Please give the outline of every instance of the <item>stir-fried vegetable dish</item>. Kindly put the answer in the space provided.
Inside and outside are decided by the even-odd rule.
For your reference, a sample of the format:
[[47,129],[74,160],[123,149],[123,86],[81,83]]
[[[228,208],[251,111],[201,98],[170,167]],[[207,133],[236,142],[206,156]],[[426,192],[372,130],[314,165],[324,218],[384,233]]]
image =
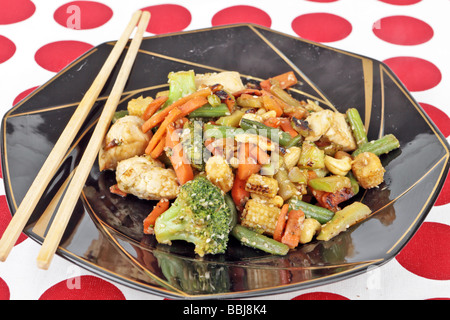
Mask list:
[[383,183],[385,171],[379,156],[400,147],[395,135],[390,134],[369,142],[358,109],[350,108],[344,113],[325,108],[310,99],[300,100],[293,96],[290,89],[299,82],[293,72],[287,72],[262,81],[249,80],[245,85],[238,72],[196,74],[190,70],[169,73],[169,90],[159,92],[153,97],[139,97],[129,101],[127,110],[117,111],[99,154],[99,169],[115,171],[117,183],[110,188],[111,192],[124,197],[131,196],[158,202],[143,223],[144,234],[154,235],[157,242],[169,245],[177,239],[194,244],[196,255],[225,253],[230,237],[238,239],[243,244],[275,255],[284,255],[301,245],[317,240],[327,241],[370,215],[372,211],[364,203],[350,200],[363,189],[377,188]]

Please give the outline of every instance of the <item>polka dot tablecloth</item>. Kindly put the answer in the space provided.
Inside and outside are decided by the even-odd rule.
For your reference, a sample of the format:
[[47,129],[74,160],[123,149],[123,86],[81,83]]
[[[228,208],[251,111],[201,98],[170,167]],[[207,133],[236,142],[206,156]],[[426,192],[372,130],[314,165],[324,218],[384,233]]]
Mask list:
[[[2,114],[80,55],[94,46],[109,40],[117,39],[132,13],[138,9],[150,10],[153,16],[145,35],[150,35],[197,29],[225,24],[246,22],[258,24],[272,29],[371,57],[385,62],[398,76],[446,137],[450,135],[450,106],[449,99],[450,77],[450,0],[363,0],[215,1],[126,1],[116,0],[102,1],[0,0],[0,110]],[[357,300],[366,299],[415,299],[419,300],[450,299],[450,179],[447,179],[439,198],[419,230],[399,255],[386,264],[361,275],[335,283],[293,292],[256,298],[290,300],[331,299]],[[130,300],[134,299],[161,300],[161,297],[141,292],[99,277],[57,256],[48,271],[37,269],[35,260],[40,246],[22,234],[6,262],[0,264],[0,300],[99,299]],[[6,201],[3,186],[0,190],[0,235],[4,231],[11,218]]]

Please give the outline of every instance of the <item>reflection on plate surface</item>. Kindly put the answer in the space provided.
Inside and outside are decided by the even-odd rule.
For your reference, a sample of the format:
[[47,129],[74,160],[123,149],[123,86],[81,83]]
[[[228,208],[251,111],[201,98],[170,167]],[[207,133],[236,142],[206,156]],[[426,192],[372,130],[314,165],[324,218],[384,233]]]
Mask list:
[[[449,148],[446,140],[390,69],[379,61],[290,36],[257,25],[233,25],[146,38],[143,42],[118,109],[125,109],[128,100],[141,95],[151,96],[167,87],[168,72],[192,69],[198,73],[230,70],[240,72],[244,82],[250,79],[261,80],[293,69],[300,81],[290,92],[297,98],[317,100],[321,106],[344,111],[352,106],[358,109],[364,121],[370,141],[391,132],[400,140],[401,148],[380,157],[386,169],[385,181],[379,188],[362,191],[356,198],[372,208],[373,214],[366,220],[327,242],[315,241],[292,251],[285,257],[273,256],[242,246],[232,239],[225,255],[197,257],[188,243],[177,242],[170,246],[157,244],[153,236],[142,234],[142,221],[155,204],[129,196],[123,198],[109,193],[109,188],[115,181],[113,172],[101,172],[94,166],[58,250],[59,255],[105,277],[137,289],[171,298],[235,298],[271,294],[315,286],[351,277],[388,261],[400,251],[417,230],[434,203],[445,179],[449,164]],[[89,87],[113,46],[112,41],[93,48],[15,106],[4,116],[2,124],[2,165],[8,203],[13,214],[82,97]],[[65,182],[78,163],[120,68],[118,64],[61,166],[35,210],[25,230],[28,236],[41,244],[58,199]]]

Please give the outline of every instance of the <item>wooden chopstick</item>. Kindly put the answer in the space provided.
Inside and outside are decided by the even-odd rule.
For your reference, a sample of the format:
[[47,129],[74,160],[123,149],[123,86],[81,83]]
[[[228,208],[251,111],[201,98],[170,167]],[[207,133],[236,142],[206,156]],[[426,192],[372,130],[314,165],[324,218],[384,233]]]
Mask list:
[[53,176],[54,176],[67,151],[81,127],[109,77],[110,74],[116,64],[140,18],[142,13],[141,11],[137,11],[132,16],[129,23],[120,38],[116,43],[97,76],[81,101],[55,145],[34,180],[18,208],[0,240],[0,261],[5,261],[30,217],[34,209]]
[[98,155],[102,142],[110,124],[116,108],[119,103],[126,83],[128,79],[142,40],[145,31],[150,19],[150,12],[144,11],[139,22],[136,33],[132,40],[116,80],[95,128],[91,138],[86,148],[70,183],[60,204],[51,226],[45,238],[37,258],[38,267],[47,270],[60,242],[85,183],[87,178]]

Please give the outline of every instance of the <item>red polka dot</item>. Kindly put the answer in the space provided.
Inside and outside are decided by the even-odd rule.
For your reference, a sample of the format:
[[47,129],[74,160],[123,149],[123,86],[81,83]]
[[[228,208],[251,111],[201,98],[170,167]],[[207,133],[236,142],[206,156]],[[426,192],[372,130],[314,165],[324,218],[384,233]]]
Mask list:
[[58,41],[45,45],[38,50],[35,55],[35,59],[38,64],[45,69],[54,72],[58,72],[74,60],[87,51],[93,47],[93,46],[87,43],[76,41]]
[[439,84],[442,78],[440,70],[432,63],[424,59],[413,57],[393,57],[384,61],[393,71],[410,91],[422,91],[430,89]]
[[450,117],[444,112],[438,108],[435,107],[429,104],[424,103],[420,103],[421,106],[427,114],[436,125],[444,136],[447,137],[450,135]]
[[111,8],[102,3],[90,1],[75,1],[64,4],[55,11],[54,16],[55,21],[64,27],[71,29],[83,30],[96,28],[103,25],[110,20],[113,15]]
[[425,300],[450,300],[450,298],[440,297],[436,297],[438,298],[430,298]]
[[421,20],[412,17],[404,16],[389,16],[381,19],[374,23],[373,28],[374,34],[381,39],[390,43],[401,45],[415,45],[424,43],[430,40],[433,36],[434,32],[430,25]]
[[259,25],[267,27],[270,27],[272,22],[270,16],[264,11],[258,8],[252,6],[242,5],[238,5],[236,6],[232,6],[221,10],[214,15],[211,22],[213,26],[217,26],[229,24],[246,23],[250,23]]
[[327,292],[309,292],[311,293],[302,294],[291,299],[294,300],[349,300],[349,299],[341,295],[333,293]]
[[160,5],[157,5],[146,7],[140,10],[149,11],[151,14],[151,18],[148,26],[146,30],[147,32],[155,34],[161,34],[181,31],[188,27],[191,22],[192,17],[190,11],[184,7],[179,5],[171,4],[164,4]]
[[[4,235],[3,234],[11,220],[12,216],[9,209],[6,199],[6,196],[2,195],[1,197],[0,195],[0,235]],[[17,240],[15,245],[19,244],[24,241],[27,237],[25,234],[21,233],[21,234]]]
[[410,241],[396,257],[396,259],[404,268],[418,276],[435,280],[450,280],[450,226],[435,222],[424,222]]
[[33,2],[29,0],[13,0],[15,1],[7,0],[0,0],[0,25],[16,23],[27,19],[33,15],[36,9],[36,8]]
[[296,17],[292,22],[291,26],[294,32],[299,36],[303,38],[318,42],[331,42],[341,40],[347,37],[352,32],[352,25],[345,19],[337,15],[326,13],[312,13],[310,14],[306,14]]
[[59,282],[48,289],[40,296],[39,300],[125,300],[123,293],[114,285],[111,283],[94,276],[82,276],[78,277],[72,278]]
[[6,61],[11,58],[14,54],[16,50],[16,47],[14,43],[9,39],[5,37],[0,35],[0,63],[2,63]]
[[397,5],[410,5],[415,4],[421,1],[422,0],[379,0],[379,1],[390,4]]
[[40,86],[37,86],[26,90],[22,92],[15,98],[13,102],[13,106],[15,105],[31,93]]
[[435,203],[435,206],[439,206],[449,204],[450,202],[450,174],[449,172],[445,181],[442,189]]
[[9,288],[5,281],[1,278],[0,279],[0,300],[10,300],[10,293]]

